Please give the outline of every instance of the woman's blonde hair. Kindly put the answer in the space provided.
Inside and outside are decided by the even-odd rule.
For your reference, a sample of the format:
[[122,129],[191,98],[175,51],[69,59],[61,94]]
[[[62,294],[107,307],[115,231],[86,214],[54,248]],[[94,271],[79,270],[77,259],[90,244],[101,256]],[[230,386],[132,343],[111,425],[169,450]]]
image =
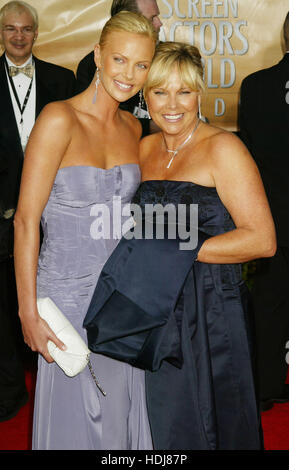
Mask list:
[[198,48],[184,43],[176,42],[162,42],[156,48],[155,53],[147,79],[143,89],[144,97],[146,98],[149,91],[166,83],[173,69],[177,66],[183,83],[188,87],[194,91],[204,91],[203,71],[203,67],[200,54]]
[[3,6],[0,11],[0,26],[2,29],[3,21],[3,20],[7,14],[11,13],[23,14],[21,13],[26,12],[30,13],[34,23],[34,29],[36,30],[38,27],[38,15],[36,9],[27,3],[23,1],[10,1]]
[[145,36],[150,37],[156,45],[158,38],[158,34],[154,29],[151,22],[145,17],[139,13],[127,11],[121,11],[115,15],[110,18],[106,23],[102,31],[99,42],[100,46],[102,46],[106,43],[108,35],[113,32],[118,31],[122,31],[130,33],[139,34]]

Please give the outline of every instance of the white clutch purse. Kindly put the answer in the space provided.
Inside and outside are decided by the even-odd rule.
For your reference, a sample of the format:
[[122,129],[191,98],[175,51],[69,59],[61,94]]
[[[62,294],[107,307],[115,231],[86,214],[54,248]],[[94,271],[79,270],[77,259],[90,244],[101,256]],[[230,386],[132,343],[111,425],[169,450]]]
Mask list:
[[86,344],[78,333],[69,321],[55,304],[49,297],[37,298],[37,306],[40,317],[46,321],[49,326],[56,335],[66,346],[66,351],[63,351],[56,346],[52,341],[48,341],[47,347],[50,355],[67,376],[73,377],[80,373],[87,365],[95,382],[95,383],[104,396],[106,394],[97,381],[89,359],[90,352]]

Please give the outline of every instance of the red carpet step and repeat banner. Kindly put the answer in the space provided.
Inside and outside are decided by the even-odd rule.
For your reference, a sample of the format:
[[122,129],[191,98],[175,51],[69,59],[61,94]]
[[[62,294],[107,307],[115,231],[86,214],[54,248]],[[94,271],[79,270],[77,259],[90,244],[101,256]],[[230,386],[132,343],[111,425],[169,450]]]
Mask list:
[[[237,130],[237,114],[240,84],[243,78],[256,70],[271,66],[282,58],[284,47],[282,43],[282,26],[289,7],[289,0],[158,0],[160,11],[160,18],[163,24],[160,35],[160,40],[183,41],[195,45],[200,49],[204,62],[207,91],[203,99],[203,112],[212,124],[231,130]],[[40,20],[39,35],[33,51],[39,58],[65,66],[75,71],[81,58],[92,50],[99,37],[100,30],[110,15],[111,0],[26,0],[38,10]],[[0,0],[0,8],[7,2]]]

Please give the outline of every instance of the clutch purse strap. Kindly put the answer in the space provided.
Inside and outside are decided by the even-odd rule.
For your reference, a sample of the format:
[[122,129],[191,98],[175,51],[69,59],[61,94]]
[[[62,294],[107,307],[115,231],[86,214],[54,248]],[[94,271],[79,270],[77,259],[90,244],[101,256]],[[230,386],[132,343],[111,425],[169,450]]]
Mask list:
[[88,367],[90,371],[92,377],[95,383],[95,384],[100,391],[105,397],[106,395],[106,393],[102,388],[97,380],[96,376],[95,375],[94,370],[93,370],[91,362],[89,358],[89,353],[87,356],[87,361]]

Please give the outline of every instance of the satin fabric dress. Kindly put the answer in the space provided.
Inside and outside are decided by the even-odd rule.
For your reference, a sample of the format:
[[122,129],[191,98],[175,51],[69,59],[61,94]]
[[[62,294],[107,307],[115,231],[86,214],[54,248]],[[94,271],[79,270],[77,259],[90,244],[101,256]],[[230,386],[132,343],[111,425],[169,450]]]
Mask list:
[[[140,182],[140,171],[138,165],[126,164],[106,170],[90,166],[76,166],[59,169],[50,196],[41,218],[44,236],[39,259],[37,282],[37,297],[50,297],[86,342],[86,334],[82,324],[101,269],[119,241],[113,234],[113,200],[117,197],[121,208],[130,201]],[[55,363],[49,364],[39,355],[33,426],[33,450],[55,450],[151,449],[152,445],[145,398],[144,372],[129,365],[104,356],[91,354],[92,367],[99,382],[107,394],[105,398],[98,390],[87,367],[76,377],[67,377]],[[108,217],[102,223],[107,222],[110,232],[108,237],[99,237],[97,233],[105,228],[99,223],[101,211]]]
[[172,181],[144,181],[132,201],[142,208],[142,223],[146,221],[145,208],[146,204],[178,205],[185,204],[188,210],[191,204],[198,204],[198,217],[196,228],[199,237],[194,249],[180,250],[179,239],[133,238],[124,237],[103,268],[84,322],[87,331],[89,348],[94,351],[126,362],[146,370],[146,388],[148,409],[154,448],[158,450],[241,450],[262,448],[262,434],[259,415],[256,404],[252,357],[252,344],[247,289],[241,274],[241,266],[237,264],[222,265],[201,263],[196,261],[198,251],[207,238],[234,229],[233,221],[219,198],[215,188],[201,186],[190,182]]

